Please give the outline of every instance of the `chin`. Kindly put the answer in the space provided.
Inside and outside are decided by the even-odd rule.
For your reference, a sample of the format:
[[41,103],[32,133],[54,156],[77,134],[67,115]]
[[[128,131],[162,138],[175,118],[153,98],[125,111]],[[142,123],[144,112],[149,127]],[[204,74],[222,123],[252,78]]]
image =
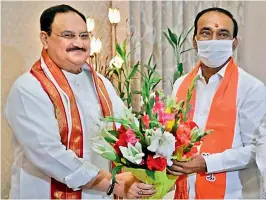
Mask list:
[[86,61],[88,58],[88,56],[83,56],[85,55],[81,56],[72,56],[69,60],[70,62],[76,65],[83,65]]

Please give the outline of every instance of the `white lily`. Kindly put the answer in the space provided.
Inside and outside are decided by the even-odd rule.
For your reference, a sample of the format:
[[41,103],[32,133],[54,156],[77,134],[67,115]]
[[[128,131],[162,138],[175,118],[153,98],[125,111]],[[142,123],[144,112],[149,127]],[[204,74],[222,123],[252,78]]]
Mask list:
[[117,55],[113,58],[112,58],[109,64],[109,68],[111,69],[114,68],[118,69],[122,68],[123,64],[124,64],[124,60],[118,55]]
[[92,149],[97,153],[101,155],[102,157],[111,161],[115,161],[118,157],[118,156],[113,148],[109,143],[104,140],[103,139],[103,144],[93,143]]
[[151,145],[151,141],[152,137],[155,133],[156,132],[152,129],[146,129],[145,134],[145,140],[147,145],[150,146]]
[[118,139],[113,135],[106,130],[104,129],[100,132],[101,136],[105,137],[103,138],[108,138],[114,141],[118,141]]
[[138,165],[142,162],[142,158],[144,155],[143,151],[142,153],[142,148],[141,143],[137,142],[136,143],[134,147],[132,144],[128,143],[128,147],[119,146],[121,147],[119,147],[122,154],[124,158],[131,162],[135,164],[139,164]]
[[163,134],[162,131],[159,127],[155,132],[151,132],[151,136],[149,136],[150,144],[148,147],[148,151],[149,150],[156,153],[156,155],[160,155],[165,157],[167,160],[168,164],[171,164],[171,157],[173,153],[175,150],[175,137],[170,133],[165,131]]

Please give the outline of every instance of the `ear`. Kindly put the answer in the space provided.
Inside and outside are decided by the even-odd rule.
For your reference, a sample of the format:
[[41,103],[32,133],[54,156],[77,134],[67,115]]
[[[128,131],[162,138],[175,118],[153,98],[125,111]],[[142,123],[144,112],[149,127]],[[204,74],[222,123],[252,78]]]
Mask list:
[[233,51],[237,48],[238,44],[238,38],[236,38],[238,37],[234,38],[233,47]]
[[40,34],[40,38],[43,45],[44,50],[45,49],[48,49],[48,35],[45,31],[41,31]]
[[196,51],[198,51],[197,43],[196,38],[196,36],[193,36],[193,46]]

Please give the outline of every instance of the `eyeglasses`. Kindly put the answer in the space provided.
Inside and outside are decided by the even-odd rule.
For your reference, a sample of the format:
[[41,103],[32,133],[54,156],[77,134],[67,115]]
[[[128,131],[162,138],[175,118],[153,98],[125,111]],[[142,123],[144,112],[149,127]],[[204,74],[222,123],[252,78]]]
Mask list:
[[[57,36],[70,40],[75,39],[77,36],[74,32],[69,31],[65,31],[59,34],[58,34],[54,32],[50,31],[48,32],[52,33]],[[89,38],[89,32],[83,32],[79,34],[78,37],[80,37],[80,39],[84,40],[88,40]]]

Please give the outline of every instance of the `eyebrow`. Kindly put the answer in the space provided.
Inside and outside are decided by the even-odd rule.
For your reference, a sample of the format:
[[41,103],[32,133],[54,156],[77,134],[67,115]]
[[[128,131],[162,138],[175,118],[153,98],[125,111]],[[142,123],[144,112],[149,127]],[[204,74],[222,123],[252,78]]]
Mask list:
[[[213,30],[209,27],[204,27],[200,29],[200,32],[204,30],[210,31]],[[218,31],[220,32],[225,32],[229,34],[231,34],[229,30],[227,29],[225,29],[223,28]]]
[[[74,31],[66,30],[65,30],[61,32],[65,32],[76,33]],[[82,33],[88,33],[88,31],[81,31],[83,32],[79,32]]]
[[226,33],[230,34],[230,31],[226,29],[221,29],[220,32],[228,32]]
[[204,27],[200,29],[200,31],[204,30],[208,30],[211,31],[211,28],[209,27]]

